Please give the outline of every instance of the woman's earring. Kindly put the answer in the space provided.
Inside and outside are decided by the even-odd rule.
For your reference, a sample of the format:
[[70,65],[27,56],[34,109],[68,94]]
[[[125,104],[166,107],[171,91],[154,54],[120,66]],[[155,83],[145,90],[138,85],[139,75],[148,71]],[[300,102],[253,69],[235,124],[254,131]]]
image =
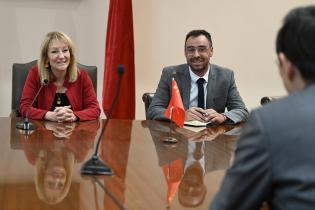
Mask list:
[[46,68],[50,67],[49,66],[49,63],[48,62],[43,66]]

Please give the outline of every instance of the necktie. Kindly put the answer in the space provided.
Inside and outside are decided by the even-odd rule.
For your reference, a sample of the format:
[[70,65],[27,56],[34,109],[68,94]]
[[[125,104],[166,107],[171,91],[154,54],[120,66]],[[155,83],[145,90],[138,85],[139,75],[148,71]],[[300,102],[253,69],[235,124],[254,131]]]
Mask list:
[[204,78],[200,78],[197,80],[198,90],[198,107],[205,109],[203,108],[205,108],[204,99],[204,85],[203,85],[205,81],[205,79]]
[[196,147],[193,155],[195,159],[196,160],[200,160],[202,158],[203,154],[203,150],[202,145],[203,147],[203,142],[196,142],[195,145],[196,143]]

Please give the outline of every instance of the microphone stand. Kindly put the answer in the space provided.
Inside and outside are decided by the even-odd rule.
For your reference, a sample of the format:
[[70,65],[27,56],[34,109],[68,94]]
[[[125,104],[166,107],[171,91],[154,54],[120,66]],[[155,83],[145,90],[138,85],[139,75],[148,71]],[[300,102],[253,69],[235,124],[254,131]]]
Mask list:
[[81,174],[84,175],[109,175],[109,176],[113,175],[113,170],[106,165],[105,165],[98,155],[99,146],[104,132],[106,130],[108,122],[111,116],[113,109],[116,105],[118,101],[118,97],[120,92],[121,86],[122,75],[124,71],[124,66],[122,65],[118,65],[117,71],[119,75],[119,78],[116,87],[116,95],[115,95],[109,111],[108,114],[107,118],[104,123],[100,134],[97,142],[95,151],[91,158],[85,163],[84,164],[81,169]]
[[103,185],[97,177],[93,176],[94,183],[101,187],[105,193],[109,196],[120,209],[125,210],[126,210],[126,209],[120,201],[119,203],[119,200],[104,186],[106,185]]
[[[170,128],[169,135],[163,139],[164,144],[165,143],[174,144],[178,142],[179,141],[175,138],[171,136],[171,132],[172,130],[170,125]],[[174,106],[172,106],[170,110],[171,114],[171,118],[170,120],[172,123],[173,119],[173,110]],[[176,73],[174,70],[172,73],[173,76],[172,80],[174,80],[176,75]]]
[[[164,144],[165,143],[168,143],[173,144],[178,142],[179,141],[175,138],[171,136],[171,133],[172,129],[170,124],[170,128],[169,135],[163,139]],[[170,119],[172,123],[173,115],[173,107],[171,107],[171,119]]]
[[36,130],[37,126],[29,121],[28,117],[30,109],[33,105],[38,96],[42,89],[42,88],[48,84],[48,80],[46,78],[41,85],[39,90],[37,92],[35,96],[29,106],[27,110],[24,118],[22,122],[18,122],[16,125],[16,128],[19,129],[24,130],[25,135],[26,134],[30,134],[33,130]]
[[30,131],[36,130],[37,126],[34,124],[30,122],[29,121],[28,117],[25,117],[23,120],[23,122],[19,122],[16,124],[16,128],[19,129],[24,130],[25,134],[29,134],[32,132]]

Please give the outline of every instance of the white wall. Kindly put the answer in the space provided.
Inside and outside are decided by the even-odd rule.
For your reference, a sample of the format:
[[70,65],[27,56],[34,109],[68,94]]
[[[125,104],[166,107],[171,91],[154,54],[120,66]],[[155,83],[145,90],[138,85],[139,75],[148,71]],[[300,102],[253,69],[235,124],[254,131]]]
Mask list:
[[[240,0],[236,1],[222,0],[218,1],[210,0],[133,0],[136,67],[136,119],[144,119],[144,109],[141,97],[144,92],[154,92],[157,85],[163,66],[174,65],[185,62],[183,47],[186,33],[192,29],[203,28],[209,31],[213,36],[214,50],[213,63],[232,68],[235,72],[236,81],[240,92],[247,106],[251,109],[258,106],[260,98],[265,95],[285,95],[275,62],[276,56],[274,50],[275,36],[284,15],[295,6],[314,4],[315,0],[267,0],[263,1],[249,0]],[[83,64],[98,65],[98,98],[101,104],[102,81],[104,62],[104,52],[108,5],[109,0],[0,0],[0,23],[1,29],[0,48],[0,116],[9,116],[11,104],[11,70],[13,62],[26,62],[38,57],[38,51],[42,38],[48,31],[61,30],[70,35],[76,44],[78,60]]]

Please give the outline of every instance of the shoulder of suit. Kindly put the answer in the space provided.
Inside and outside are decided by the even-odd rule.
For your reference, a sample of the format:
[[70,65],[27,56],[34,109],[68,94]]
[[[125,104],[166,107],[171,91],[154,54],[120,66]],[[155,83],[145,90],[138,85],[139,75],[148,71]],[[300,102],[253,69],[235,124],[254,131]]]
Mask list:
[[256,117],[260,118],[260,120],[266,123],[266,122],[270,122],[276,123],[274,122],[280,119],[283,122],[282,120],[284,115],[284,110],[289,110],[293,108],[291,107],[295,107],[296,99],[293,98],[295,97],[289,96],[289,97],[285,97],[281,99],[276,100],[271,103],[266,104],[259,107],[255,108],[251,111],[251,115],[255,115]]
[[189,69],[189,68],[188,64],[182,64],[178,65],[168,66],[163,69],[164,73],[173,74],[171,73],[176,72],[176,74],[181,73],[183,73],[187,71],[188,73]]
[[231,73],[234,71],[230,69],[229,68],[220,66],[215,64],[211,64],[211,71],[214,70],[212,71],[221,72],[219,71],[226,73]]

